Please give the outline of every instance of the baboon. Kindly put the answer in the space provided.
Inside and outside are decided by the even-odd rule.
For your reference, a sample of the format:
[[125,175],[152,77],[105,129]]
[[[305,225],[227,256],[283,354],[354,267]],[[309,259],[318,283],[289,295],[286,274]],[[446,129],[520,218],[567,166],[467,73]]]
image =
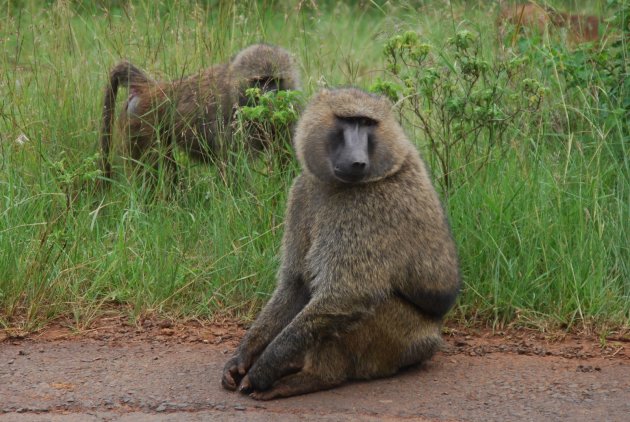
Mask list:
[[249,102],[245,93],[248,88],[259,87],[264,91],[293,90],[300,88],[297,66],[291,54],[279,47],[265,44],[256,44],[248,47],[237,54],[227,63],[216,65],[194,75],[170,82],[161,82],[150,79],[145,73],[129,62],[123,61],[112,69],[105,91],[101,137],[102,167],[105,178],[112,178],[110,155],[113,120],[117,92],[120,85],[128,88],[129,94],[119,118],[118,124],[123,140],[124,153],[137,162],[141,161],[156,166],[160,151],[157,147],[161,145],[166,165],[174,168],[173,145],[180,145],[194,160],[209,161],[223,155],[230,146],[224,143],[230,141],[230,129],[235,107],[245,105]]
[[519,28],[523,27],[533,29],[542,33],[548,28],[552,27],[559,28],[566,28],[569,41],[575,43],[594,41],[599,40],[599,18],[589,15],[576,15],[557,11],[549,7],[540,5],[533,3],[523,3],[504,6],[501,10],[497,20],[497,24],[501,29],[507,22]]
[[308,105],[297,125],[294,144],[302,172],[294,181],[288,201],[277,289],[223,370],[222,385],[228,390],[239,390],[261,400],[290,396],[330,388],[352,379],[367,379],[392,375],[400,369],[429,359],[441,344],[441,321],[456,299],[460,286],[458,259],[446,216],[421,157],[394,118],[389,100],[352,88],[320,91]]

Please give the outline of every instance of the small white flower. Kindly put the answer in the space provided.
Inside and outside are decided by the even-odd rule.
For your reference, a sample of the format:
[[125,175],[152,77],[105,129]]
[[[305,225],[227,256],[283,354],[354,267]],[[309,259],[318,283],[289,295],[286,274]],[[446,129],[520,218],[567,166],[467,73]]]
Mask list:
[[322,75],[317,81],[316,83],[319,89],[328,88],[329,86],[329,84],[325,77]]
[[29,138],[23,133],[16,138],[15,143],[17,143],[19,145],[23,145],[28,142],[29,142]]

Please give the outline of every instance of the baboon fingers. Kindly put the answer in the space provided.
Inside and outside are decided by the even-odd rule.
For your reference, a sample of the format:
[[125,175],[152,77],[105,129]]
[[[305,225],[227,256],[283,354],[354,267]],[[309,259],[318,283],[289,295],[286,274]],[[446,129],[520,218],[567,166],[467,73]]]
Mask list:
[[242,378],[242,374],[239,373],[238,368],[235,362],[236,356],[227,363],[224,369],[222,378],[221,383],[224,388],[232,391],[236,390]]
[[223,388],[233,391],[236,390],[237,386],[236,382],[233,377],[229,372],[225,372],[227,373],[224,373],[221,381]]
[[235,367],[231,367],[233,368],[226,369],[223,374],[222,380],[222,384],[224,388],[228,389],[233,391],[237,389],[239,382],[242,377],[237,372]]
[[278,397],[274,390],[269,390],[267,391],[263,391],[261,392],[255,391],[249,394],[250,397],[256,400],[264,401],[273,399]]
[[246,374],[245,376],[241,381],[239,388],[239,392],[243,393],[244,394],[248,394],[252,392],[252,385],[250,380],[248,376]]

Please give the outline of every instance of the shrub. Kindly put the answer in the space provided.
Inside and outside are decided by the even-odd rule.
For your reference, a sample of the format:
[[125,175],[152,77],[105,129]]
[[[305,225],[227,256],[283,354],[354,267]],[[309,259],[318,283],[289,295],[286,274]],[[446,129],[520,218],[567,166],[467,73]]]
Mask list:
[[535,79],[525,77],[526,59],[522,57],[496,57],[490,60],[484,59],[480,35],[467,30],[460,30],[439,49],[422,41],[417,33],[411,32],[395,36],[388,41],[384,50],[387,62],[388,80],[378,79],[370,90],[386,95],[399,105],[402,119],[415,129],[419,129],[428,143],[430,153],[429,160],[435,160],[440,172],[437,179],[446,196],[457,183],[457,162],[475,166],[475,170],[465,174],[473,174],[483,168],[493,153],[502,149],[506,143],[506,131],[520,114],[537,110],[547,90]]

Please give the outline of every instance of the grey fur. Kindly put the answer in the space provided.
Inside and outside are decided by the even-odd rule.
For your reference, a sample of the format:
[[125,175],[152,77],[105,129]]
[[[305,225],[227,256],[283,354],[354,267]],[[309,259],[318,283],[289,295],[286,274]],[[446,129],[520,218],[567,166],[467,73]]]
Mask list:
[[301,88],[297,66],[292,56],[282,48],[265,44],[253,44],[235,55],[230,62],[213,66],[199,73],[172,82],[152,81],[140,70],[129,62],[121,62],[112,69],[105,91],[101,136],[102,164],[105,177],[112,178],[110,159],[113,127],[113,116],[117,91],[120,86],[128,88],[130,93],[118,120],[120,136],[123,140],[123,154],[129,156],[134,160],[156,165],[159,154],[158,145],[162,145],[167,166],[175,167],[171,149],[177,144],[193,158],[203,161],[225,156],[226,146],[222,139],[230,139],[230,125],[235,107],[246,103],[245,90],[259,85],[263,90],[269,89],[266,83],[273,83],[273,89],[293,90]]
[[[440,346],[442,318],[452,306],[460,289],[460,276],[455,245],[442,206],[432,185],[423,161],[394,118],[389,100],[355,89],[320,91],[307,107],[298,125],[294,142],[303,172],[294,181],[287,206],[281,265],[275,292],[224,369],[222,383],[225,388],[250,393],[256,400],[283,397],[330,388],[352,379],[367,379],[392,375],[403,367],[419,363],[431,357]],[[330,162],[330,142],[337,119],[358,118],[375,120],[371,141],[369,173],[358,183],[347,183],[336,178]]]

